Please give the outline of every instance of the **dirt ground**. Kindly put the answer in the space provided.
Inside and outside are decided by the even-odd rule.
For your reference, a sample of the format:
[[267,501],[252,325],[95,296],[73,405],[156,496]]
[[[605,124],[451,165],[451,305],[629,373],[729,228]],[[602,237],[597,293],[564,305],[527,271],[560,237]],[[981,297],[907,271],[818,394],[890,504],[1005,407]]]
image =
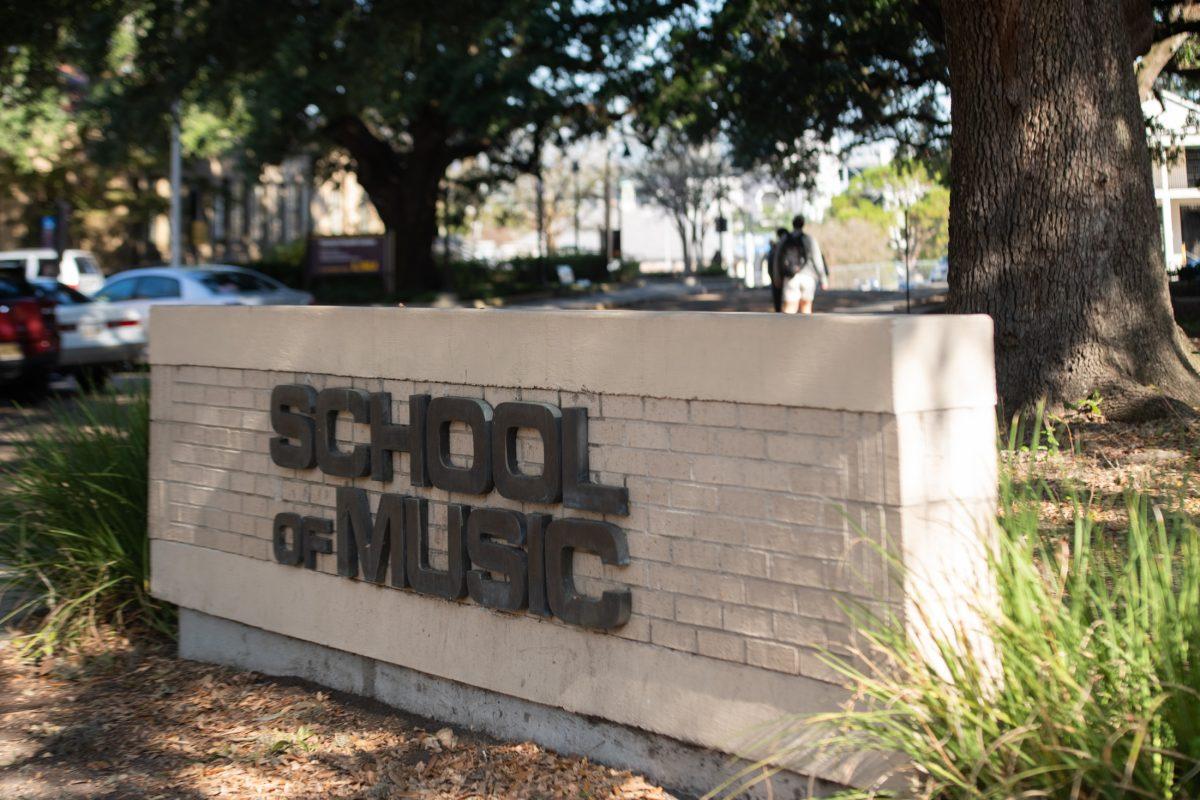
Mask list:
[[303,682],[279,680],[175,659],[162,645],[143,650],[112,642],[90,656],[34,666],[16,657],[10,644],[0,651],[0,796],[9,800],[47,800],[65,798],[128,800],[215,798],[409,798],[463,800],[478,798],[667,798],[672,796],[635,775],[555,754],[529,743],[501,743]]
[[1002,457],[1015,481],[1028,481],[1030,474],[1047,484],[1054,497],[1042,503],[1042,521],[1048,526],[1069,524],[1075,512],[1074,503],[1077,499],[1100,525],[1115,533],[1127,523],[1126,500],[1133,493],[1146,493],[1164,510],[1181,512],[1194,520],[1200,520],[1200,482],[1195,481],[1200,465],[1200,420],[1174,419],[1136,424],[1105,422],[1077,414],[1055,425],[1055,441],[1033,450],[1027,446]]
[[[7,800],[127,800],[214,798],[419,798],[431,800],[468,800],[472,798],[668,798],[672,795],[634,775],[550,752],[530,743],[503,743],[408,715],[382,705],[296,681],[285,681],[179,660],[165,642],[139,647],[112,639],[92,644],[90,654],[37,665],[22,661],[0,631],[0,798]],[[0,474],[15,467],[16,443],[48,424],[51,403],[72,403],[77,395],[69,384],[35,405],[0,395]],[[129,374],[117,386],[141,382],[145,376]]]

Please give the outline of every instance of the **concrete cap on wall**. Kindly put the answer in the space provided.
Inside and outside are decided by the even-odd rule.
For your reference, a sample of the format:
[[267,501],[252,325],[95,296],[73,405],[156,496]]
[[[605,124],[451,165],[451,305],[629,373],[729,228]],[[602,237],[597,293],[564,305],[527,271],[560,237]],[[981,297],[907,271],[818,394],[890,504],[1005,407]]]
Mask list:
[[517,387],[887,413],[898,413],[993,405],[996,400],[991,319],[983,315],[792,316],[750,313],[618,311],[468,310],[326,307],[154,307],[150,317],[150,363],[264,370],[428,382]]

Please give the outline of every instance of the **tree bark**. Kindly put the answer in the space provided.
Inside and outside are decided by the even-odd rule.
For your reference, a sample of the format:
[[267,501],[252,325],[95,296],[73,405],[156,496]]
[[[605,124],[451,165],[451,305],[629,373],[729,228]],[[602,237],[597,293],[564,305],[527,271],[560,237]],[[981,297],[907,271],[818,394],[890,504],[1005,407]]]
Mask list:
[[1191,346],[1173,321],[1152,187],[1150,156],[1144,133],[1128,35],[1112,0],[943,0],[943,10],[950,63],[952,121],[949,310],[956,313],[987,313],[994,319],[997,380],[1003,412],[1021,413],[1043,398],[1053,404],[1079,400],[1096,390],[1130,414],[1146,413],[1148,388],[1190,404],[1200,403],[1200,379],[1191,361]]

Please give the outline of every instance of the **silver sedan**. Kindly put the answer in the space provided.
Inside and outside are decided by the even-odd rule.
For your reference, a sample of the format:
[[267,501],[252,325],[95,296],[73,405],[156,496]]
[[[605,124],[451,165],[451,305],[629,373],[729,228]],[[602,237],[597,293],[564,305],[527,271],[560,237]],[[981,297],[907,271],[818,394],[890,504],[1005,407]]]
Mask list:
[[245,268],[222,265],[200,265],[187,267],[166,267],[135,269],[113,274],[94,296],[95,302],[117,304],[136,311],[146,320],[151,306],[164,304],[183,305],[311,305],[314,297],[306,292],[292,289],[261,273]]

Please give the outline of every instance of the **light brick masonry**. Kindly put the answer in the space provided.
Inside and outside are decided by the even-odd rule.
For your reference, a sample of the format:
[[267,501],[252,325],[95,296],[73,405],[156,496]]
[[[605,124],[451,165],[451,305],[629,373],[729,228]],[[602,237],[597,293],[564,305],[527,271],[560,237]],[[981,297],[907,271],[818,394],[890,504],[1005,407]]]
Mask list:
[[[309,373],[295,368],[332,362],[324,348],[354,349],[357,336],[343,335],[348,317],[339,316],[315,356],[286,350],[271,337],[281,318],[262,311],[180,309],[153,320],[151,508],[151,538],[275,565],[271,543],[274,515],[285,511],[334,519],[337,487],[355,485],[368,491],[373,509],[383,491],[429,498],[433,567],[445,566],[446,504],[456,503],[608,520],[626,533],[629,565],[606,566],[594,555],[574,556],[576,584],[586,595],[628,586],[633,612],[627,624],[608,633],[572,630],[567,641],[590,649],[606,638],[693,656],[695,661],[735,665],[745,677],[758,672],[835,685],[837,678],[821,655],[848,652],[854,636],[845,609],[858,607],[910,617],[916,600],[936,597],[953,623],[971,617],[954,604],[974,590],[981,561],[968,545],[981,539],[996,495],[992,385],[956,390],[953,377],[939,390],[907,388],[904,370],[936,353],[953,364],[965,363],[944,343],[962,332],[894,327],[884,361],[848,351],[826,359],[824,382],[843,379],[830,365],[884,371],[878,397],[861,398],[861,376],[854,377],[843,408],[832,407],[827,386],[809,398],[795,390],[796,402],[756,402],[751,390],[700,375],[694,390],[681,391],[679,380],[648,380],[645,394],[611,393],[540,367],[513,368],[514,383],[505,385],[491,366],[476,369],[486,381],[434,382],[408,374],[347,357],[344,369]],[[629,516],[609,516],[509,500],[499,494],[463,495],[410,485],[408,454],[398,454],[392,484],[280,468],[269,457],[271,389],[291,383],[391,392],[395,420],[407,420],[410,394],[482,398],[492,404],[523,399],[588,409],[591,479],[629,489]],[[736,349],[695,354],[678,368],[736,371],[745,354]],[[222,336],[207,345],[195,344],[200,331],[226,330],[225,318],[242,334],[251,329],[260,312],[266,333],[242,347]],[[208,606],[202,590],[177,588],[156,562],[154,588],[157,594],[196,606]],[[517,632],[569,627],[557,620],[486,611]],[[542,458],[540,439],[523,429],[518,441],[521,470],[538,473]],[[450,448],[459,466],[469,464],[470,434],[457,424],[451,429]],[[346,444],[369,442],[369,427],[342,417],[336,435]],[[500,317],[507,327],[524,316],[537,342],[544,325],[569,324],[531,312]],[[711,735],[661,724],[662,733],[716,747]],[[663,315],[664,338],[684,340],[683,317]],[[933,585],[922,590],[911,576],[898,580],[890,567],[900,563]],[[336,576],[336,554],[318,556],[318,571]],[[302,328],[311,344],[321,340],[319,318]],[[763,699],[747,717],[767,718],[772,699]],[[990,352],[990,338],[971,329],[980,352]],[[526,350],[524,363],[539,363],[541,342]],[[440,368],[447,375],[473,371],[457,364]],[[731,324],[710,315],[689,315],[715,325]],[[933,372],[912,367],[912,380],[924,380]],[[576,710],[604,715],[584,702]],[[851,345],[867,334],[854,327]],[[585,379],[589,369],[571,364]],[[386,588],[400,598],[412,593]]]
[[[435,566],[444,566],[445,504],[454,502],[561,514],[557,506],[513,502],[494,492],[485,498],[409,486],[408,454],[398,456],[396,477],[390,486],[276,467],[268,456],[270,391],[276,384],[305,383],[318,389],[345,386],[393,393],[393,419],[406,419],[408,395],[484,397],[491,403],[528,399],[590,408],[590,463],[596,481],[629,487],[631,511],[627,518],[572,512],[574,516],[608,519],[626,532],[631,559],[628,567],[603,566],[595,555],[575,555],[579,590],[593,595],[608,587],[630,586],[634,592],[631,622],[611,635],[759,667],[827,679],[830,672],[818,656],[823,649],[842,650],[851,638],[843,604],[896,603],[898,596],[881,551],[887,522],[899,512],[899,488],[885,467],[898,461],[901,425],[948,429],[980,424],[980,409],[909,414],[903,421],[880,414],[493,387],[167,365],[154,367],[153,420],[152,536],[266,560],[271,559],[272,521],[280,511],[331,517],[337,486],[363,485],[376,501],[383,490],[430,498]],[[541,464],[540,442],[532,432],[521,431],[522,468],[534,473]],[[339,438],[346,443],[369,442],[369,428],[340,418]],[[469,463],[469,435],[452,429],[451,446],[463,465]],[[950,480],[944,487],[929,487],[923,500],[963,500]],[[954,453],[931,452],[916,469],[947,474],[931,461]],[[335,575],[335,555],[319,555],[319,570]]]

